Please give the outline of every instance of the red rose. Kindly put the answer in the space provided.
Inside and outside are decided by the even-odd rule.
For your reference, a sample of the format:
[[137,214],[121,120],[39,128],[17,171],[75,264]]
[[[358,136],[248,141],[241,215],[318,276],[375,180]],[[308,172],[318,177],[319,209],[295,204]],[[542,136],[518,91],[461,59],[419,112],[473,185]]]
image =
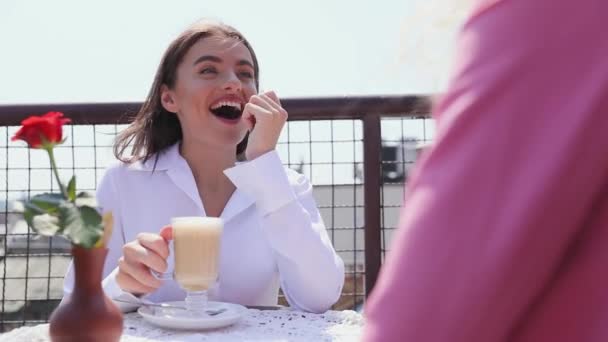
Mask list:
[[62,141],[62,126],[65,124],[70,122],[70,119],[63,117],[63,113],[59,112],[50,112],[40,116],[32,116],[22,121],[22,127],[15,134],[12,138],[12,141],[18,140],[22,140],[28,143],[29,147],[34,148],[39,148],[43,147],[43,143],[56,144]]

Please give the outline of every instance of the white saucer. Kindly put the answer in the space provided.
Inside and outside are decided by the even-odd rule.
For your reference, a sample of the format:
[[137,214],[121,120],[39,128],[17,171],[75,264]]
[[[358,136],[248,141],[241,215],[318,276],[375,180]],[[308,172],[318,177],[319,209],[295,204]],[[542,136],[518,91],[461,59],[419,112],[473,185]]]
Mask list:
[[[140,307],[137,312],[147,321],[150,323],[163,328],[174,329],[201,330],[225,327],[235,323],[239,320],[247,309],[243,306],[237,304],[220,302],[209,302],[208,307],[213,310],[222,308],[227,310],[214,316],[192,317],[186,317],[178,313],[179,310],[168,310],[145,306]],[[184,306],[184,301],[165,302],[171,305]]]

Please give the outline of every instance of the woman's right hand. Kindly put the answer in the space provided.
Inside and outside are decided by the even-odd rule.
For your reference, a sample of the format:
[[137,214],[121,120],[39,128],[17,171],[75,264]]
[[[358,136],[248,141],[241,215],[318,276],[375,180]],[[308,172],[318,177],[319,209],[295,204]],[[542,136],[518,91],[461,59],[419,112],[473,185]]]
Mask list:
[[162,281],[154,277],[150,271],[153,270],[161,273],[167,271],[167,259],[169,255],[168,241],[172,238],[172,232],[170,227],[163,227],[160,234],[150,233],[140,233],[135,240],[128,243],[123,246],[123,255],[119,260],[118,264],[119,270],[116,278],[116,282],[123,291],[137,295],[141,295],[151,293],[161,286]]

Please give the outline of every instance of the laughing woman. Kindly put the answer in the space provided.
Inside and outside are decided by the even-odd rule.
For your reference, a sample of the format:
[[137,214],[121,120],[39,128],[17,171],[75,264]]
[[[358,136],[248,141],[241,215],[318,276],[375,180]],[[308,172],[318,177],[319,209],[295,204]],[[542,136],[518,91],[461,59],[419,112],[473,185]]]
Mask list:
[[[151,270],[162,272],[173,268],[167,241],[171,235],[165,227],[173,216],[201,216],[220,217],[225,221],[220,253],[219,282],[209,292],[209,299],[248,305],[276,305],[280,286],[292,308],[322,313],[339,299],[344,279],[344,265],[332,246],[312,195],[312,186],[304,176],[282,166],[275,147],[288,115],[274,92],[258,93],[259,67],[253,48],[237,30],[223,24],[200,22],[187,29],[170,44],[163,57],[148,96],[133,122],[117,138],[113,151],[121,163],[109,168],[97,188],[98,205],[114,214],[114,229],[104,270],[103,288],[110,298],[136,302],[141,295],[153,301],[184,300],[185,293],[174,280],[161,281],[152,276]],[[64,294],[71,293],[73,286],[73,269],[69,267],[64,286]],[[137,306],[117,302],[124,312]]]

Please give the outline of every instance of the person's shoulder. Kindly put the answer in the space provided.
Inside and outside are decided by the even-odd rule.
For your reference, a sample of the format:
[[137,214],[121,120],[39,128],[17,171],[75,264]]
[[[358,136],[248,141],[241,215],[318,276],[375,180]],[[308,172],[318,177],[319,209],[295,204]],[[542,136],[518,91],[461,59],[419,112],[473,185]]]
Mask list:
[[108,176],[111,176],[124,175],[125,173],[132,172],[134,163],[129,163],[118,160],[114,160],[106,166],[104,174]]
[[148,160],[138,159],[131,161],[125,161],[115,160],[110,163],[105,169],[107,173],[114,174],[121,174],[123,175],[136,173],[140,171],[146,172],[155,171],[160,171],[160,168],[156,167],[156,155],[151,156]]
[[117,179],[120,179],[122,174],[125,168],[125,164],[119,161],[115,160],[111,162],[103,169],[101,177],[98,179],[97,190],[98,192],[106,188],[111,187],[110,185],[115,183]]
[[102,178],[106,179],[110,179],[115,182],[119,180],[125,180],[134,176],[143,172],[140,171],[146,171],[147,167],[144,162],[140,161],[136,161],[128,162],[118,160],[114,160],[105,167]]

